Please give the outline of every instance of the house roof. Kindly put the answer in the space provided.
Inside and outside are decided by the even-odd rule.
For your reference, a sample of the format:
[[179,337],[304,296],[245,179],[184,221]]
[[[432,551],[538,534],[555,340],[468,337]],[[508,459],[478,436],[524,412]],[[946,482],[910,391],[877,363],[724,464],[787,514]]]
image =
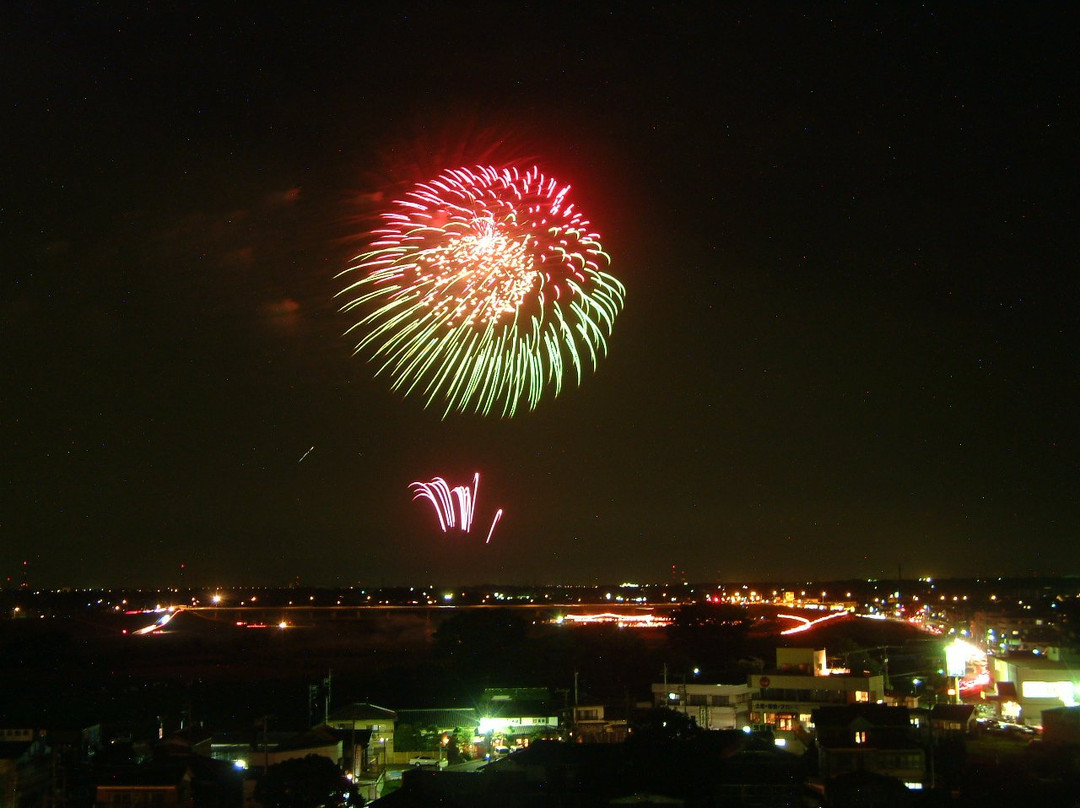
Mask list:
[[826,749],[835,750],[905,749],[910,750],[924,749],[923,744],[911,738],[885,734],[887,735],[871,735],[866,743],[855,743],[852,738],[838,739],[818,739],[819,744]]
[[548,699],[551,693],[545,688],[521,687],[519,688],[488,688],[483,691],[480,698],[481,702],[506,700],[526,700],[539,701]]
[[550,716],[556,713],[547,702],[537,701],[510,700],[508,701],[495,701],[485,705],[482,711],[486,716],[503,718],[514,717],[529,717]]
[[276,747],[276,751],[289,751],[318,748],[333,745],[341,742],[329,728],[323,727],[317,727],[311,730],[297,734],[282,742]]
[[547,767],[565,765],[572,763],[579,765],[587,764],[610,766],[625,753],[619,744],[569,744],[556,741],[538,741],[506,757],[489,764],[487,768],[493,771],[523,766],[533,766],[537,765]]
[[353,703],[337,709],[330,713],[328,720],[333,722],[371,720],[384,720],[393,721],[397,720],[397,714],[392,710],[367,703]]
[[998,658],[1003,662],[1020,669],[1036,669],[1042,671],[1051,671],[1068,672],[1075,669],[1067,662],[1053,659],[1041,654],[1035,654],[1029,651],[1015,651]]
[[938,704],[933,706],[929,713],[931,720],[940,720],[957,721],[964,723],[971,719],[975,709],[974,705],[964,704]]
[[858,704],[827,706],[816,708],[812,714],[814,723],[819,729],[823,726],[832,727],[844,727],[859,720],[875,727],[908,727],[910,723],[910,715],[906,708],[877,704],[862,703]]
[[409,709],[397,711],[397,716],[399,723],[422,727],[436,726],[440,731],[450,730],[455,728],[472,729],[478,725],[480,717],[479,711],[474,708]]
[[626,796],[613,799],[609,801],[609,805],[630,805],[645,806],[666,805],[681,806],[686,803],[683,799],[664,795],[644,792],[636,792]]
[[164,762],[151,765],[129,765],[106,768],[98,772],[96,785],[100,788],[119,788],[135,786],[144,787],[175,787],[192,773],[186,762]]

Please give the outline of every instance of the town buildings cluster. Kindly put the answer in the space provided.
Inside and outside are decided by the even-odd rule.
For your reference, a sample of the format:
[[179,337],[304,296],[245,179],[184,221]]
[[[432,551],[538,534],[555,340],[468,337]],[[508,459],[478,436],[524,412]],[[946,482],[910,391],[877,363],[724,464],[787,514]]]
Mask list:
[[[479,690],[472,705],[420,709],[410,704],[328,703],[303,731],[280,731],[266,715],[252,728],[160,727],[156,737],[117,736],[103,723],[23,722],[0,724],[0,808],[95,805],[100,808],[166,808],[208,805],[237,808],[276,804],[258,784],[285,763],[323,759],[342,777],[342,799],[404,805],[445,804],[619,804],[620,799],[691,805],[734,805],[756,787],[764,802],[816,798],[824,805],[848,788],[902,788],[905,794],[956,793],[963,781],[968,746],[988,738],[1044,752],[1036,761],[1046,781],[1074,785],[1080,752],[1080,667],[1075,639],[1076,592],[1060,591],[1046,598],[991,592],[940,593],[931,608],[910,608],[935,585],[928,583],[905,600],[894,586],[875,599],[831,600],[789,588],[767,593],[770,605],[803,609],[805,623],[814,622],[813,611],[859,613],[867,620],[914,620],[924,625],[925,638],[916,649],[895,649],[915,670],[888,669],[888,645],[876,656],[887,664],[874,670],[852,665],[853,657],[813,643],[813,633],[780,634],[771,657],[739,659],[743,676],[714,682],[703,671],[665,666],[638,694],[604,702],[581,698],[577,690],[506,686]],[[666,766],[697,767],[712,774],[683,779],[656,775],[638,759],[646,748]],[[593,594],[596,604],[615,609],[640,592],[624,587]],[[721,599],[730,606],[751,591],[738,587]],[[22,621],[32,609],[20,602],[8,615]],[[539,793],[562,795],[547,803],[521,800]],[[598,766],[621,777],[583,774]],[[255,609],[259,595],[251,594],[242,608]],[[714,588],[702,600],[715,603],[722,595]],[[680,749],[681,759],[666,758],[672,748]],[[93,606],[111,610],[107,597]]]

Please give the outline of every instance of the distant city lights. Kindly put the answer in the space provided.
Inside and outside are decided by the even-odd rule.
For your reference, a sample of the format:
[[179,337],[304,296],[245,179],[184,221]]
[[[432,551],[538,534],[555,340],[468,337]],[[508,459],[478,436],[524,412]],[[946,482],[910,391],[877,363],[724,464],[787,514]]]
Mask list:
[[560,624],[568,623],[574,625],[603,624],[615,624],[620,627],[649,628],[662,627],[672,623],[672,618],[651,613],[643,614],[623,614],[608,612],[594,614],[568,614],[557,617],[553,622]]

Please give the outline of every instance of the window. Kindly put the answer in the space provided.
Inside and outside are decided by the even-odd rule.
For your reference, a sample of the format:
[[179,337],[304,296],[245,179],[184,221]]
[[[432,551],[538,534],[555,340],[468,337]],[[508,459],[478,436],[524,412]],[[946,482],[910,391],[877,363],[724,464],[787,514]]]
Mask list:
[[868,691],[854,691],[854,698],[855,702],[869,702],[869,695],[870,695]]
[[919,770],[923,769],[923,757],[918,753],[907,752],[885,753],[879,752],[877,756],[878,771]]
[[854,735],[854,740],[856,744],[865,744],[867,741],[867,733],[864,731],[856,731]]
[[1051,682],[1050,681],[1022,681],[1021,691],[1024,698],[1035,699],[1051,699],[1056,698],[1067,704],[1072,703],[1072,683],[1067,681]]

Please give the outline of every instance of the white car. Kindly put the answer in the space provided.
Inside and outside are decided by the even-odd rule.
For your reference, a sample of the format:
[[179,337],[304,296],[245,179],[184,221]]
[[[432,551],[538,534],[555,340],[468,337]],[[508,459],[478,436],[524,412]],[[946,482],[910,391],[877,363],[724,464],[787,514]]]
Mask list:
[[409,765],[420,768],[435,768],[440,769],[444,768],[448,765],[446,760],[427,755],[418,755],[410,759]]

